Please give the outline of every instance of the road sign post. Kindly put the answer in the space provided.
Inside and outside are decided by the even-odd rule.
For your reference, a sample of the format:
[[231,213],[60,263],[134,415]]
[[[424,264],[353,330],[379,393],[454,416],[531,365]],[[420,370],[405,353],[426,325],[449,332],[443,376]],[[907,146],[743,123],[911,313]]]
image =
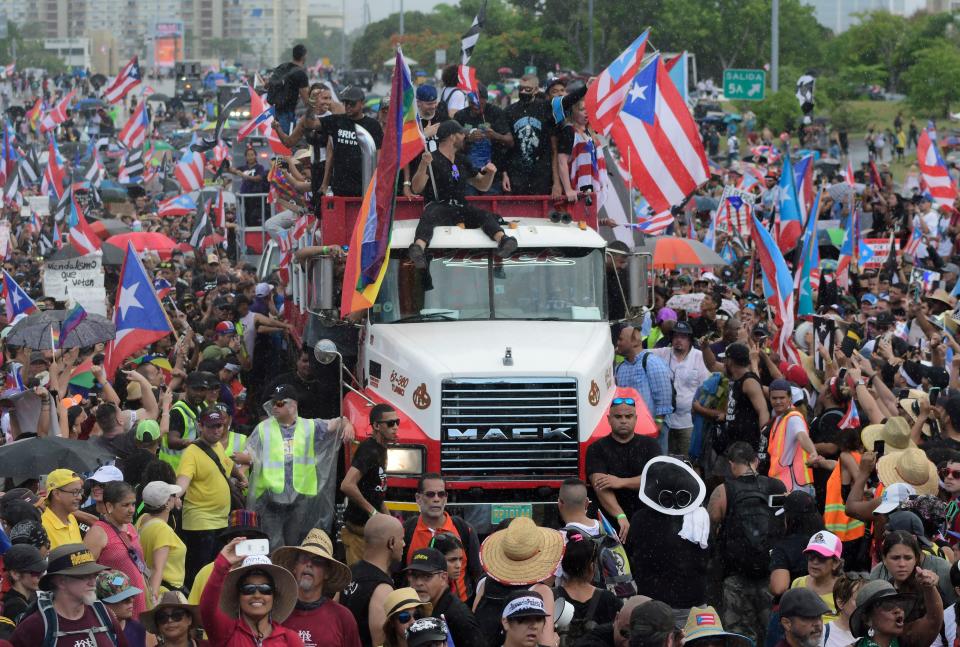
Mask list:
[[765,98],[766,78],[766,71],[762,69],[728,69],[723,71],[723,93],[726,99],[733,100],[761,101]]

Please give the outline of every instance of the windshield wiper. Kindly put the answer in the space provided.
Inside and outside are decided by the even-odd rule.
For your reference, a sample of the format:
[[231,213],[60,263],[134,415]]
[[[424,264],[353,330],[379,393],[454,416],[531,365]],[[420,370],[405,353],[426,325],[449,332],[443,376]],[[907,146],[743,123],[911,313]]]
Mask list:
[[[406,316],[396,320],[393,323],[411,322],[424,321],[437,319],[447,321],[456,321],[458,319],[443,312],[430,312],[426,313],[422,313]],[[449,313],[454,311],[445,311]]]

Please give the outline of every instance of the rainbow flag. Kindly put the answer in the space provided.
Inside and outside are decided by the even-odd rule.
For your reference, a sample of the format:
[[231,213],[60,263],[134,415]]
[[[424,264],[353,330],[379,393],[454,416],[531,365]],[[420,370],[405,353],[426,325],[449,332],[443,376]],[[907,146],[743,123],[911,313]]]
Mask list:
[[26,113],[27,120],[31,129],[35,132],[38,132],[39,122],[44,111],[45,105],[42,98],[38,98],[31,110]]
[[67,315],[61,323],[58,342],[58,349],[63,344],[71,332],[77,328],[87,316],[85,309],[78,303],[73,306],[68,312]]
[[399,164],[401,168],[407,165],[424,150],[425,140],[415,98],[415,89],[410,77],[409,67],[404,63],[399,71],[402,76],[401,82],[402,94],[402,127],[400,160]]
[[[395,203],[395,188],[404,153],[411,154],[410,159],[416,155],[415,146],[423,147],[422,139],[416,143],[413,138],[417,125],[409,126],[410,122],[418,122],[410,73],[399,48],[397,48],[389,111],[384,136],[375,171],[366,189],[349,247],[343,282],[341,310],[342,316],[368,308],[375,302],[388,265],[390,237]],[[405,133],[409,133],[410,142],[404,143]]]

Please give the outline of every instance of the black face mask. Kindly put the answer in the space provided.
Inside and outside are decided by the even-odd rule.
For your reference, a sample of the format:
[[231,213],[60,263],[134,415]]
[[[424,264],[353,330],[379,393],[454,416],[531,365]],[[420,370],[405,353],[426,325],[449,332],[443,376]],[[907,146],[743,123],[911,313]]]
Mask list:
[[519,93],[519,100],[522,102],[529,102],[533,99],[534,95],[534,93]]

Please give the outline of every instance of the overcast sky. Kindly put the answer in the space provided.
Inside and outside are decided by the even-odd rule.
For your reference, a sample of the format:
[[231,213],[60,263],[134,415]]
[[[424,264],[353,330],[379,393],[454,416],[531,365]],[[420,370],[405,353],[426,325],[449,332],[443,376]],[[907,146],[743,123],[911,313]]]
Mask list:
[[[370,10],[372,21],[378,21],[400,10],[401,0],[367,0]],[[347,30],[351,31],[358,28],[362,25],[362,14],[363,0],[347,0]],[[405,11],[429,11],[435,6],[444,2],[442,0],[403,0]],[[458,4],[458,0],[447,0],[446,4]]]

